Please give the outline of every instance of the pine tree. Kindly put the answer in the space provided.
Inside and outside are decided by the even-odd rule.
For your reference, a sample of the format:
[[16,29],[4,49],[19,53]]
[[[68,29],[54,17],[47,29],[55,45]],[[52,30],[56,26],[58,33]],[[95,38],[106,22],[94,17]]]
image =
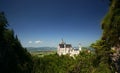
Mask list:
[[1,12],[0,15],[0,73],[32,73],[32,65],[33,61],[32,63],[32,58],[30,54],[29,54],[25,48],[23,48],[20,42],[20,40],[19,42],[17,35],[15,38],[14,31],[12,30],[7,28],[8,24],[7,20],[3,12]]

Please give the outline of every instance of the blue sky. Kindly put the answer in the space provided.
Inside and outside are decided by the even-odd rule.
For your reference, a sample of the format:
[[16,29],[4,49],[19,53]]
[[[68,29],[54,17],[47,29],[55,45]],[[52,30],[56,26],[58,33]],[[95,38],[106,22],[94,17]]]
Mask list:
[[101,37],[102,31],[100,25],[100,23],[102,19],[107,12],[108,10],[109,0],[0,0],[0,11],[4,11],[8,20],[9,24],[10,24],[9,28],[12,28],[18,36],[21,42],[24,47],[42,47],[44,46],[55,47],[58,45],[62,38],[63,38],[66,43],[70,43],[74,46],[78,46],[78,43],[80,43],[84,46],[88,46],[93,42],[94,42]]

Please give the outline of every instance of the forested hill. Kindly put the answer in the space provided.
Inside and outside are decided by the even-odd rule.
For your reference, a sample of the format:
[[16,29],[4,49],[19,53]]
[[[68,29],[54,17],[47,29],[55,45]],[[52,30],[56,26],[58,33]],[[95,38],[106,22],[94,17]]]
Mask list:
[[80,53],[78,56],[70,57],[69,55],[65,55],[59,56],[56,54],[47,55],[43,57],[33,56],[24,48],[22,46],[17,37],[14,33],[15,32],[7,27],[9,26],[6,18],[4,12],[0,12],[0,73],[120,73],[120,0],[110,0],[109,9],[105,16],[101,22],[101,28],[103,32],[100,39],[98,39],[95,43],[91,44],[91,48],[92,46],[95,50],[95,52],[87,52],[86,50],[81,52]]
[[23,48],[17,37],[16,35],[15,37],[14,31],[10,29],[7,28],[7,26],[9,26],[6,18],[4,12],[0,12],[0,73],[31,73],[32,71],[32,63],[33,65],[32,60],[32,58],[30,54],[29,54],[25,48]]

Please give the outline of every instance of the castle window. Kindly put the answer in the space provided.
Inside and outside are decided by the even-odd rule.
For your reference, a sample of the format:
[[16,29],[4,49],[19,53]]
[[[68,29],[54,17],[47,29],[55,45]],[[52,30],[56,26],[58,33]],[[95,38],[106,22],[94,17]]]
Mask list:
[[64,44],[59,44],[60,48],[64,48]]

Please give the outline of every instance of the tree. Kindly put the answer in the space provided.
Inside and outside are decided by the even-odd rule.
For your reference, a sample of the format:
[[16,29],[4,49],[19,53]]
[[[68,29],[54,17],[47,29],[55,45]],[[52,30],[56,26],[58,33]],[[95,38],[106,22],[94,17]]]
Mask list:
[[[120,0],[110,0],[110,5],[108,13],[106,15],[102,21],[101,26],[103,31],[101,39],[100,39],[95,43],[92,44],[92,47],[95,48],[96,55],[97,55],[96,59],[98,62],[96,63],[100,66],[102,65],[100,64],[107,65],[106,68],[108,67],[109,70],[111,70],[111,72],[120,71],[120,70],[117,69],[120,69],[119,64],[120,64],[119,61],[118,62],[120,56],[116,59],[115,64],[113,61],[111,56],[115,56],[114,55],[112,55],[116,53],[111,52],[111,48],[114,47],[116,47],[116,52],[117,52],[116,54],[119,55],[120,49]],[[117,66],[116,67],[113,65],[117,64]],[[114,58],[117,56],[113,57]]]
[[15,38],[14,31],[12,30],[7,28],[8,24],[7,20],[4,14],[4,12],[1,12],[0,15],[0,73],[32,73],[32,65],[33,61],[32,63],[32,58],[30,54],[29,54],[25,48],[24,49],[16,36]]

